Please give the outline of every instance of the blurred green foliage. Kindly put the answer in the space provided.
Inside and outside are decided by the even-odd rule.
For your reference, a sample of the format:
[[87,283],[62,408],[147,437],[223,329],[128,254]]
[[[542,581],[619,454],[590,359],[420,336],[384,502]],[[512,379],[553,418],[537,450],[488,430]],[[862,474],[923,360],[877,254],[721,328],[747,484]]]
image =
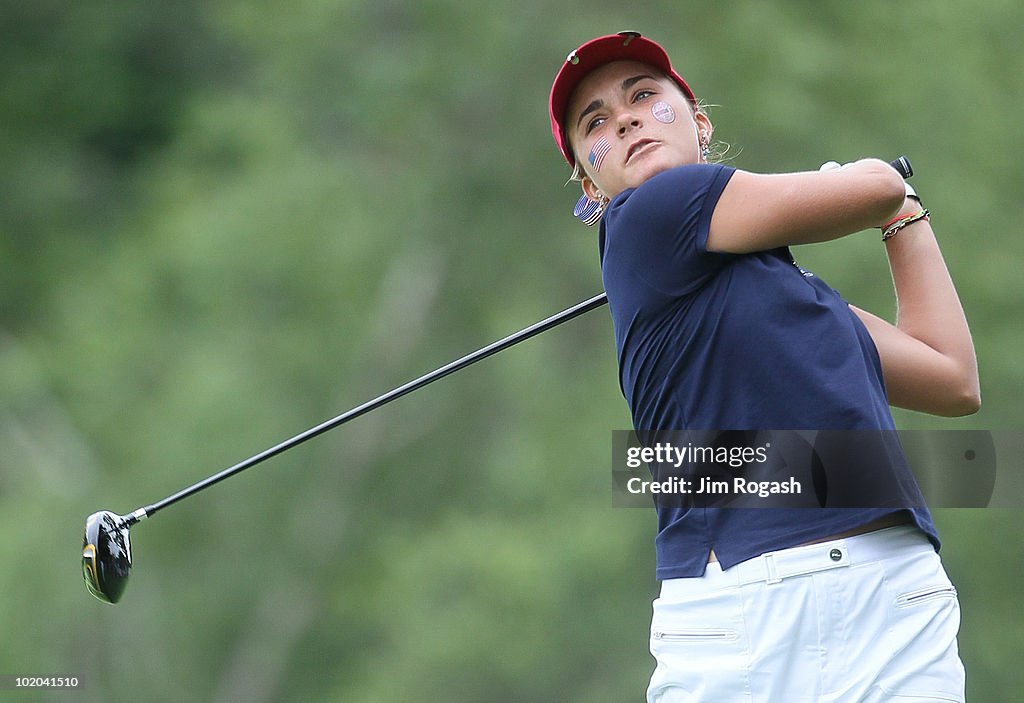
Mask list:
[[[564,54],[591,36],[633,27],[662,42],[712,112],[717,137],[732,144],[732,164],[754,170],[812,169],[825,160],[910,154],[975,333],[986,405],[977,416],[955,421],[897,412],[900,427],[1020,429],[1023,288],[1019,132],[1024,56],[1015,35],[1024,14],[1019,3],[650,2],[644,5],[372,0],[56,3],[0,3],[0,510],[1,674],[75,674],[86,684],[76,700],[343,701],[639,701],[653,662],[645,650],[653,581],[653,513],[610,508],[610,431],[630,426],[618,388],[608,313],[600,310],[373,414],[186,502],[134,530],[136,573],[122,603],[112,609],[86,596],[76,554],[85,515],[105,507],[122,513],[165,495],[443,363],[597,292],[600,282],[594,237],[569,216],[576,195],[547,131],[546,92]],[[1024,685],[1014,652],[1024,620],[1018,596],[1024,553],[1020,510],[938,510],[947,567],[960,590],[964,613],[960,642],[973,700],[1011,700]],[[797,251],[798,258],[858,304],[891,317],[894,306],[883,249],[869,234]],[[1020,451],[1000,458],[1002,471],[1020,470]]]

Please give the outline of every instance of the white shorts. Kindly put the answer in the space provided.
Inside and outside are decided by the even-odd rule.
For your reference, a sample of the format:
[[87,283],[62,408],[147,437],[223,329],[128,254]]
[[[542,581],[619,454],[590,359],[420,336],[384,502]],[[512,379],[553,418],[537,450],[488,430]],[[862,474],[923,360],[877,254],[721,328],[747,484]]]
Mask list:
[[964,702],[965,677],[956,643],[960,614],[956,593],[928,539],[913,526],[899,526],[844,539],[765,554],[723,571],[717,563],[708,564],[704,577],[663,581],[660,597],[655,600],[650,645],[657,664],[648,689],[648,703],[862,703],[888,701],[903,703]]

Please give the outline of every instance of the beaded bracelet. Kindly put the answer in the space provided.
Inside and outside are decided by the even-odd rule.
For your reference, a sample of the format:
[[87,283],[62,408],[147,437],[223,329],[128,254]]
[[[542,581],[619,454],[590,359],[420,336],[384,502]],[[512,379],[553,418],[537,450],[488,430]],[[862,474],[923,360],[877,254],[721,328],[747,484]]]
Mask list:
[[917,213],[906,215],[902,215],[887,223],[883,228],[882,241],[886,241],[894,236],[905,227],[920,220],[928,221],[930,212],[926,209],[923,209]]

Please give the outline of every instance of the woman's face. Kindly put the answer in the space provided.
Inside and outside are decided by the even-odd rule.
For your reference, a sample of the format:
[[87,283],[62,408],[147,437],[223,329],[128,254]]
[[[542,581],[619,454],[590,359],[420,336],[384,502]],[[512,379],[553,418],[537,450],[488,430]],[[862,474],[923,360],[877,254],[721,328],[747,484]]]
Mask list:
[[633,61],[617,61],[591,72],[580,84],[570,100],[565,125],[577,160],[585,174],[583,187],[588,196],[595,200],[601,194],[610,199],[625,189],[636,187],[658,173],[674,167],[703,161],[701,143],[711,139],[711,124],[703,113],[693,111],[689,100],[672,80],[646,64]]

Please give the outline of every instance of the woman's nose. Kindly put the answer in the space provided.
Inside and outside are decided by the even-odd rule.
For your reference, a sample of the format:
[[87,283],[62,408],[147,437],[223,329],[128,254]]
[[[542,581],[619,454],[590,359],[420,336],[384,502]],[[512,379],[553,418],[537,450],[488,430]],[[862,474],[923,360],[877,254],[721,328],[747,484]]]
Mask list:
[[618,133],[620,136],[625,134],[632,129],[636,129],[642,126],[642,122],[639,117],[627,111],[623,111],[618,118]]

